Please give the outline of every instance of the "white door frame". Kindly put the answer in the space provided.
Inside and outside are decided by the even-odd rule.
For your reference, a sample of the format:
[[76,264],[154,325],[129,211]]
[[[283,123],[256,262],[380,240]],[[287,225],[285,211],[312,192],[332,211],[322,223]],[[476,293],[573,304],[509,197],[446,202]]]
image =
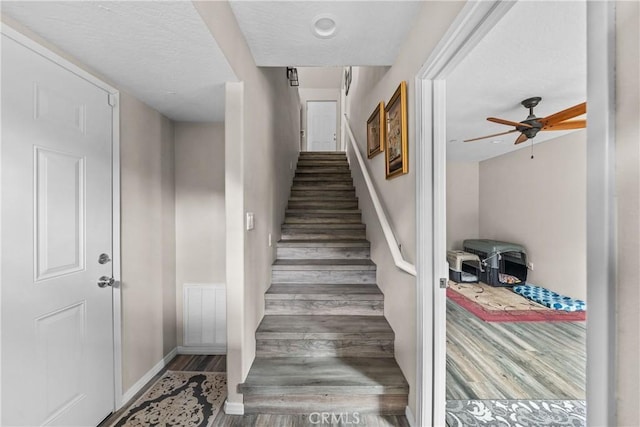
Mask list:
[[114,413],[122,404],[122,371],[121,320],[121,292],[120,288],[121,270],[120,223],[120,124],[119,93],[117,89],[92,75],[78,66],[67,60],[30,38],[2,22],[0,32],[26,47],[101,89],[109,94],[109,103],[113,105],[112,114],[112,237],[112,255],[113,277],[115,281],[112,292],[113,303],[113,333],[114,355]]
[[[499,21],[514,3],[507,0],[467,2],[460,13],[419,72],[415,81],[417,183],[416,187],[417,245],[417,390],[416,425],[444,426],[445,421],[446,393],[446,292],[439,287],[439,279],[448,277],[446,252],[446,78],[455,67]],[[614,135],[615,118],[614,79],[615,6],[614,2],[587,2],[588,102],[589,106],[587,136],[587,288],[589,302],[589,321],[587,325],[587,399],[589,425],[615,425],[615,376],[615,292],[614,165],[615,156]]]

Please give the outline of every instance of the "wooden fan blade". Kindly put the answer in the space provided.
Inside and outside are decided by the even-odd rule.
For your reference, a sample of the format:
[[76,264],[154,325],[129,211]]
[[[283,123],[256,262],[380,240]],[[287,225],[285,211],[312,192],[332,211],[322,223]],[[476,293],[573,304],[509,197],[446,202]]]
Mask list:
[[528,140],[528,137],[523,133],[516,139],[515,144],[516,145],[522,143]]
[[518,127],[525,127],[530,128],[533,126],[523,123],[515,122],[503,119],[492,117],[488,117],[487,120],[492,122],[511,126]]
[[544,127],[553,124],[559,123],[564,121],[581,115],[586,113],[586,102],[583,103],[574,106],[561,111],[546,117],[539,120]]
[[463,141],[466,142],[470,142],[479,140],[493,137],[502,135],[509,134],[515,132],[517,132],[517,129],[515,129],[510,131],[494,134],[485,136],[471,139],[465,140]]
[[541,129],[543,131],[555,131],[575,129],[585,128],[587,124],[586,125],[586,120],[578,120],[566,121],[558,123],[553,124],[549,124]]

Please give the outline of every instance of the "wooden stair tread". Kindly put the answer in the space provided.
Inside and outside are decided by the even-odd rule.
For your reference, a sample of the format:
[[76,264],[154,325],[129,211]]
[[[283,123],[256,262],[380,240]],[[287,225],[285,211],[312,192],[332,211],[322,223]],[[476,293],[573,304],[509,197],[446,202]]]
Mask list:
[[360,223],[326,223],[320,224],[309,223],[305,224],[283,224],[281,229],[290,229],[294,228],[307,229],[322,229],[326,230],[331,229],[365,229],[367,225]]
[[298,358],[288,357],[281,358],[256,358],[251,368],[244,384],[238,386],[239,391],[244,394],[322,394],[326,393],[349,394],[407,394],[410,388],[394,358],[378,358],[302,357]]
[[278,247],[295,247],[293,248],[301,247],[305,248],[310,247],[370,247],[370,242],[365,239],[343,240],[345,239],[328,240],[306,239],[292,239],[290,240],[281,240],[277,242]]
[[285,337],[289,339],[328,339],[341,338],[345,335],[362,335],[380,337],[393,337],[394,333],[384,316],[359,316],[337,315],[265,315],[256,331],[256,339],[264,338],[268,336],[276,337]]
[[304,168],[296,170],[296,175],[305,175],[303,176],[309,175],[322,174],[343,175],[351,177],[350,169],[340,168],[335,168],[327,167],[325,168]]
[[377,285],[371,284],[276,284],[271,285],[265,295],[265,299],[288,299],[311,300],[327,300],[346,299],[383,300],[383,295]]
[[361,214],[361,211],[358,209],[338,209],[340,210],[332,209],[319,209],[315,208],[305,209],[295,208],[297,209],[286,209],[285,214],[290,215],[300,214],[309,215],[334,214],[344,215],[345,214]]
[[369,259],[305,259],[301,260],[297,259],[278,259],[273,263],[272,268],[274,271],[287,270],[376,270],[376,264]]

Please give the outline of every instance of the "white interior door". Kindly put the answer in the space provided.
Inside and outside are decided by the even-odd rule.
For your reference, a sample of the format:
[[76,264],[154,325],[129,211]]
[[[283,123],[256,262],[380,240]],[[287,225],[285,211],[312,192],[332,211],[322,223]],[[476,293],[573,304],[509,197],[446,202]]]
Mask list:
[[100,254],[112,254],[112,110],[108,101],[108,93],[3,34],[2,51],[1,243],[2,325],[2,425],[22,425],[95,426],[114,409],[114,384],[112,287],[99,288],[97,282],[100,276],[112,277],[112,262],[99,263]]
[[336,131],[337,101],[307,101],[307,151],[336,151]]

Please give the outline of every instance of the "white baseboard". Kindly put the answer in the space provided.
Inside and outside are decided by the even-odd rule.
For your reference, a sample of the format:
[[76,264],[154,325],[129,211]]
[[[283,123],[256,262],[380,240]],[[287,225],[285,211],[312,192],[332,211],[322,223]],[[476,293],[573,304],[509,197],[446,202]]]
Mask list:
[[120,409],[140,391],[146,384],[152,380],[154,376],[158,374],[178,353],[178,348],[175,348],[166,355],[142,377],[127,390],[122,396],[122,401],[118,405],[116,409]]
[[224,410],[225,414],[230,415],[244,415],[244,404],[242,403],[232,403],[227,400],[225,400],[224,406]]
[[405,415],[407,420],[410,427],[415,427],[415,418],[409,406],[406,406],[405,409]]
[[191,355],[225,355],[227,351],[226,345],[222,345],[206,346],[180,346],[176,349],[178,354]]

